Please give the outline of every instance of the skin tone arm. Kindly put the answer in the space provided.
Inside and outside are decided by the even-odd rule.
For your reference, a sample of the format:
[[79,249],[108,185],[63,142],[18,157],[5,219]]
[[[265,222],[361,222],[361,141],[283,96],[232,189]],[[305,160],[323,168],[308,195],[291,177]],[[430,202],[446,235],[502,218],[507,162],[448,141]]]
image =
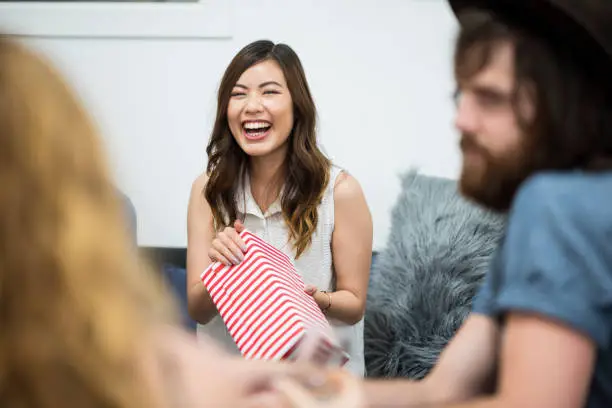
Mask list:
[[212,340],[199,339],[179,329],[172,327],[159,327],[152,330],[150,335],[145,338],[144,347],[139,348],[139,360],[145,380],[150,384],[152,398],[159,404],[154,404],[151,408],[188,407],[233,407],[256,408],[285,408],[290,406],[282,394],[274,390],[275,380],[290,381],[303,387],[312,389],[313,379],[318,383],[321,378],[324,382],[327,376],[315,367],[291,363],[257,360],[248,360],[228,354]]
[[484,315],[472,314],[466,320],[460,329],[440,355],[438,362],[426,378],[420,381],[398,380],[373,380],[365,381],[364,388],[368,407],[417,407],[464,401],[482,394],[487,390],[494,375],[497,352],[497,346],[498,328],[494,321]]
[[199,323],[204,324],[210,321],[217,313],[216,308],[200,279],[201,273],[207,268],[211,261],[208,255],[215,232],[213,226],[213,219],[210,207],[203,195],[203,190],[206,184],[207,179],[206,175],[202,175],[193,183],[188,207],[187,226],[188,234],[187,257],[187,290],[188,310],[191,317]]
[[[371,262],[373,231],[371,215],[362,190],[356,179],[346,173],[342,173],[336,182],[334,190],[334,231],[332,237],[332,250],[333,262],[336,280],[336,292],[330,293],[332,306],[327,310],[328,316],[349,324],[354,324],[361,320],[364,314]],[[311,287],[306,287],[307,292],[311,294],[322,309],[326,309],[329,305],[330,299],[328,295]]]
[[445,405],[444,408],[503,408],[517,407],[578,408],[584,406],[592,377],[596,355],[596,345],[587,337],[555,321],[533,315],[513,313],[508,316],[501,355],[499,392],[492,397],[456,405]]

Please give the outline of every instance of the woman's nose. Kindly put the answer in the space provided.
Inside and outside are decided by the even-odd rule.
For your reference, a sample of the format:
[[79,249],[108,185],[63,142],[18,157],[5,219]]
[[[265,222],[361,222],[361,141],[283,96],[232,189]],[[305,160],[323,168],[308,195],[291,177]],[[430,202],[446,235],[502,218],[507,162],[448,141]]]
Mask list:
[[252,95],[247,98],[247,99],[245,108],[246,112],[259,112],[263,110],[263,107],[261,99],[258,95]]

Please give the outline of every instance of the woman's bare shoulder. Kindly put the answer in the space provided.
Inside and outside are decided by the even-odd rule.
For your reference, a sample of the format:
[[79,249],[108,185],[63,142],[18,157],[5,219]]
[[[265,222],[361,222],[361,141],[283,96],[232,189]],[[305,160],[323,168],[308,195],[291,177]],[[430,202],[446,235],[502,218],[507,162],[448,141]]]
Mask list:
[[363,198],[364,193],[360,184],[358,180],[352,175],[346,171],[342,170],[335,180],[334,191],[334,201],[351,201],[356,200]]
[[200,192],[205,188],[209,178],[209,175],[206,173],[208,172],[204,172],[202,173],[196,177],[192,184],[192,190],[199,190]]

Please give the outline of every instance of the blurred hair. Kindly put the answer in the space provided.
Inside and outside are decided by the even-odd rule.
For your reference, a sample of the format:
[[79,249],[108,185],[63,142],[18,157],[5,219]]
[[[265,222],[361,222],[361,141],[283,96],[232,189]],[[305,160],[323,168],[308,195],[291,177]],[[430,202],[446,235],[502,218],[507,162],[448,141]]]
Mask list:
[[118,194],[111,181],[101,143],[87,114],[71,90],[51,65],[13,40],[0,39],[0,407],[140,407],[153,406],[142,372],[140,358],[148,331],[155,323],[173,321],[174,308],[155,275],[138,259],[127,234]]

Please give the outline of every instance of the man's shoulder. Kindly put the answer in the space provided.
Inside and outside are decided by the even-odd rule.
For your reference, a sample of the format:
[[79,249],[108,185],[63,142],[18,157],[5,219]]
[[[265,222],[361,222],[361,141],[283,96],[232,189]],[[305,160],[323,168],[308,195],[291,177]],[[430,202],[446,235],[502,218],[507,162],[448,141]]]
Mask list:
[[533,175],[526,180],[521,186],[519,190],[519,196],[526,195],[531,198],[534,196],[541,199],[548,197],[553,198],[573,198],[577,201],[590,199],[582,194],[576,196],[575,193],[590,193],[589,195],[599,196],[603,193],[610,194],[610,192],[600,190],[603,188],[612,186],[612,171],[601,172],[567,171],[569,172],[540,172]]
[[569,222],[579,221],[582,226],[612,225],[612,207],[610,203],[612,199],[612,172],[589,173],[580,171],[572,171],[570,172],[543,172],[535,174],[526,180],[521,186],[514,201],[511,211],[515,216],[522,216],[528,213],[533,217],[550,217],[557,220],[565,220]]

